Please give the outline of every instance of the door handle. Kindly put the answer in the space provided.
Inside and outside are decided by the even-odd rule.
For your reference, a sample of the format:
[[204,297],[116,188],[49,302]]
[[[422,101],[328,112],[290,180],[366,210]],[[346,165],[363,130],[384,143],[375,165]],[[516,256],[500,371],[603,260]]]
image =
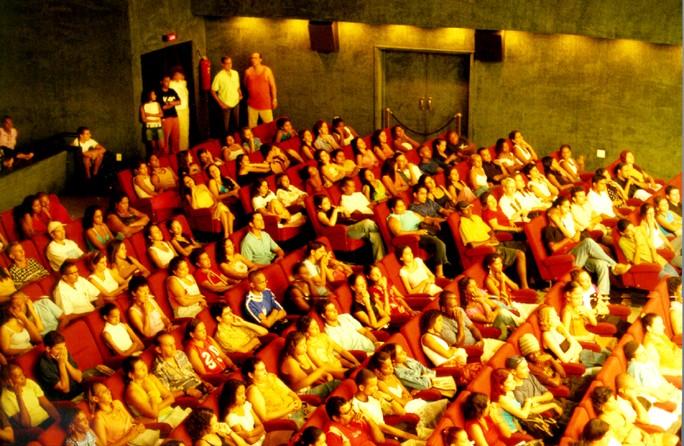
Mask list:
[[427,102],[427,110],[430,111],[431,111],[432,107],[432,97],[428,97]]
[[425,107],[425,99],[424,97],[420,97],[418,101],[418,104],[419,110],[423,111]]

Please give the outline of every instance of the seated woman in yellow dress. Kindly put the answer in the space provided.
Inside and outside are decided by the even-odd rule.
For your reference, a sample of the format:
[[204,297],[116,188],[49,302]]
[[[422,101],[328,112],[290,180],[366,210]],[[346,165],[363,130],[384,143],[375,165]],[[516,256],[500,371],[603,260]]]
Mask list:
[[645,333],[643,340],[644,347],[656,351],[659,357],[659,365],[663,375],[682,376],[682,351],[681,347],[675,344],[665,333],[665,326],[662,317],[654,313],[648,313],[642,317],[641,320]]
[[184,195],[192,209],[202,209],[207,208],[212,210],[212,219],[220,221],[223,231],[224,238],[232,234],[235,217],[228,208],[224,204],[217,200],[207,187],[203,184],[197,185],[191,176],[185,175],[182,179],[185,188]]

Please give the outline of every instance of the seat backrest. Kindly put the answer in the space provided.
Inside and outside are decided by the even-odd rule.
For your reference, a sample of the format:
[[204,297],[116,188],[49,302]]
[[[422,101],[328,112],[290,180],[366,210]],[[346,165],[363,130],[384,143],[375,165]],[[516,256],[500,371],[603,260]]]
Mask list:
[[151,261],[147,252],[146,240],[144,234],[139,232],[123,240],[126,247],[128,255],[132,256],[150,271],[157,269]]
[[77,243],[85,253],[88,251],[86,242],[84,236],[84,229],[82,225],[82,219],[78,218],[78,219],[73,220],[65,226],[66,237]]
[[387,223],[387,219],[390,214],[390,210],[389,210],[386,202],[380,202],[375,205],[373,209],[374,216],[374,220],[378,227],[384,242],[388,249],[391,249],[392,245],[392,237]]
[[0,213],[0,220],[4,229],[4,233],[8,236],[8,241],[16,240],[20,239],[18,231],[16,226],[16,222],[14,218],[14,213],[13,209],[9,209]]
[[139,200],[135,192],[133,185],[133,172],[129,169],[124,169],[117,172],[117,179],[119,184],[120,190],[124,192],[129,199],[131,203],[135,203]]
[[289,284],[288,276],[283,269],[280,264],[271,264],[261,270],[268,280],[267,286],[274,293],[277,300],[282,303]]
[[463,427],[465,426],[465,421],[463,417],[462,406],[463,404],[471,393],[470,391],[466,390],[462,390],[454,402],[450,404],[444,414],[446,418],[450,419],[454,426]]
[[519,354],[519,349],[510,343],[504,343],[490,359],[488,365],[494,368],[505,368],[505,362],[507,358]]
[[15,358],[14,362],[21,367],[26,377],[36,380],[36,375],[35,371],[38,361],[44,350],[43,344],[36,346],[27,352],[20,355]]
[[548,255],[542,239],[542,230],[548,223],[545,215],[541,215],[534,218],[529,222],[524,225],[524,231],[535,261],[543,278],[549,277],[550,272],[544,264]]
[[394,253],[395,252],[389,252],[381,261],[381,263],[388,279],[391,283],[395,285],[400,292],[404,295],[409,294],[401,279],[400,273],[399,273],[402,266]]
[[268,371],[277,374],[275,375],[280,375],[280,354],[285,345],[285,338],[279,337],[272,341],[258,352],[256,356],[263,361]]
[[421,344],[420,315],[417,315],[404,325],[401,327],[400,331],[410,347],[411,355],[418,361],[427,366],[431,366],[431,363],[423,351]]
[[65,339],[68,351],[74,359],[81,370],[89,369],[103,363],[104,360],[97,346],[97,343],[86,323],[82,320],[78,320],[66,327],[61,332]]
[[354,396],[357,391],[357,387],[354,380],[350,379],[345,379],[331,394],[331,396],[339,396],[347,400],[351,400]]
[[482,368],[479,374],[471,381],[467,387],[467,390],[474,392],[480,392],[485,394],[491,397],[491,376],[493,369],[488,366]]
[[172,321],[175,319],[172,308],[169,301],[166,284],[166,280],[168,276],[167,272],[163,270],[156,271],[148,279],[150,293],[154,296],[157,303],[166,316]]
[[615,347],[612,351],[612,355],[619,360],[621,370],[627,370],[628,362],[625,356],[623,348],[626,343],[635,339],[627,332],[618,342]]
[[617,376],[626,371],[626,369],[622,367],[620,360],[618,359],[616,355],[611,355],[605,361],[601,370],[596,377],[596,381],[600,381],[604,385],[611,388],[615,391],[615,380]]
[[565,435],[575,439],[579,439],[581,435],[583,429],[586,424],[589,420],[589,417],[586,411],[582,406],[577,406],[566,428]]
[[449,417],[444,417],[440,419],[432,433],[427,440],[427,444],[433,446],[445,446],[444,439],[442,432],[446,429],[455,425]]

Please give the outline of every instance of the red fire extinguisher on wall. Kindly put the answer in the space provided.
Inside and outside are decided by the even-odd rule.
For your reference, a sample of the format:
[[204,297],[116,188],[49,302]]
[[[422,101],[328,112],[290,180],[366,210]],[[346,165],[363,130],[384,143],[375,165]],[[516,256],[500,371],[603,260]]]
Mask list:
[[201,90],[206,92],[211,90],[211,85],[212,81],[211,74],[211,61],[205,56],[201,56],[199,63],[200,85]]

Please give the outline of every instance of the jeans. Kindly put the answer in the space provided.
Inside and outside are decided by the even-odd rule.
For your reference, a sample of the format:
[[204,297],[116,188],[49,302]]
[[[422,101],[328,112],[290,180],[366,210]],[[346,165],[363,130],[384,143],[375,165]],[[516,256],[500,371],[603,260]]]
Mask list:
[[590,238],[585,238],[569,252],[575,256],[575,265],[579,267],[585,268],[589,271],[597,274],[598,278],[597,286],[600,294],[604,295],[608,295],[610,291],[610,270],[617,262],[606,254],[600,246],[600,245]]
[[372,250],[375,261],[381,260],[385,255],[385,250],[382,239],[376,223],[369,219],[365,219],[347,227],[347,235],[353,239],[367,239],[371,245]]

